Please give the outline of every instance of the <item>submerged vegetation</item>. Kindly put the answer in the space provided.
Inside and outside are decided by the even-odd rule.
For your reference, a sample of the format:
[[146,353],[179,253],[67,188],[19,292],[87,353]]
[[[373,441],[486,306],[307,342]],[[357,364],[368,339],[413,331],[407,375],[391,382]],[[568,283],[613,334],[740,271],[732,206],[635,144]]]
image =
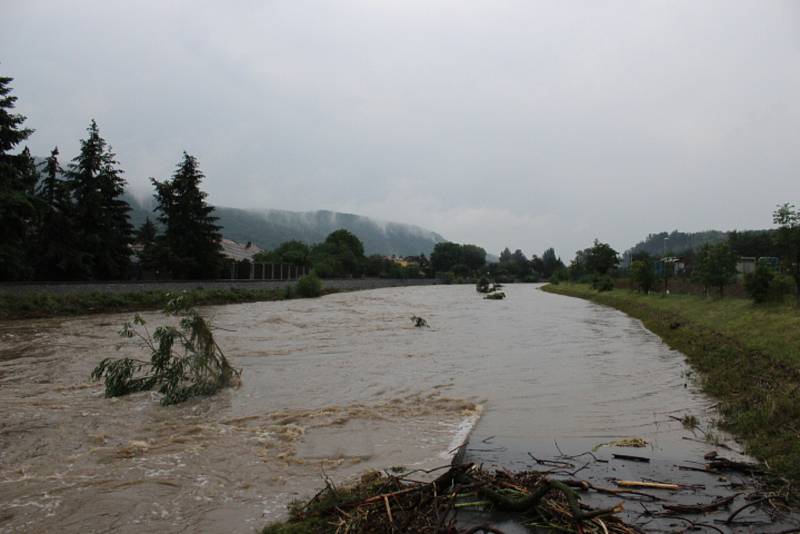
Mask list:
[[748,300],[731,298],[725,299],[686,295],[649,295],[627,290],[600,293],[583,284],[561,284],[557,286],[545,286],[545,291],[587,299],[616,308],[642,321],[645,326],[660,336],[671,346],[685,354],[692,365],[699,370],[704,391],[720,400],[721,425],[744,441],[748,452],[765,463],[773,475],[791,481],[792,486],[800,483],[800,430],[797,425],[800,415],[800,314],[795,307],[788,305],[757,305]]
[[162,395],[161,404],[168,405],[182,402],[192,397],[210,395],[227,386],[238,384],[240,373],[229,364],[221,349],[214,339],[210,324],[194,309],[186,306],[183,298],[179,297],[170,301],[165,310],[166,314],[180,318],[177,326],[159,326],[151,335],[143,318],[137,314],[131,322],[125,323],[119,335],[127,339],[137,339],[150,354],[149,361],[132,358],[104,358],[92,372],[91,377],[95,380],[104,380],[106,397],[114,397],[157,388]]
[[627,525],[614,515],[622,510],[622,504],[606,509],[590,509],[581,503],[576,488],[587,489],[574,481],[560,481],[549,478],[543,473],[532,471],[513,474],[505,471],[490,472],[471,464],[453,465],[433,482],[417,482],[409,479],[412,473],[383,474],[375,472],[367,473],[357,484],[339,489],[328,482],[325,488],[307,502],[295,502],[290,507],[290,518],[286,522],[267,525],[261,534],[329,534],[340,533],[361,534],[381,532],[450,533],[501,532],[488,525],[460,529],[456,520],[457,510],[497,511],[512,514],[521,522],[531,527],[540,527],[566,532],[630,534],[640,531]]

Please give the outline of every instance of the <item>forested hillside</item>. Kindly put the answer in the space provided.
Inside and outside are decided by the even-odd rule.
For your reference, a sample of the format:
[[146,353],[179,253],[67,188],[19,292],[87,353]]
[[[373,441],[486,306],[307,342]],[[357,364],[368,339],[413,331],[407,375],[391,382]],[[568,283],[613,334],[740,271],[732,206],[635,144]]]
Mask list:
[[[325,237],[337,229],[344,228],[356,235],[364,244],[366,254],[374,254],[406,256],[431,253],[436,243],[446,241],[441,235],[417,226],[399,223],[384,223],[359,215],[328,211],[296,212],[280,210],[247,210],[216,206],[215,212],[224,237],[244,243],[249,241],[264,249],[273,249],[282,243],[291,240],[299,240],[310,244],[324,241]],[[139,227],[148,216],[153,220],[152,201],[140,202],[128,194],[126,198],[133,208],[132,221],[135,227]]]

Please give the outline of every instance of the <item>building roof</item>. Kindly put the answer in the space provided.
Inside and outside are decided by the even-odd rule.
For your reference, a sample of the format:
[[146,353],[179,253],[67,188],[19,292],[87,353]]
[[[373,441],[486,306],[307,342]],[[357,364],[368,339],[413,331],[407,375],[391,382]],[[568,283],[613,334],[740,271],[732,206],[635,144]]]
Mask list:
[[252,243],[242,244],[232,240],[223,238],[221,241],[223,255],[227,258],[235,261],[250,260],[252,261],[252,257],[256,254],[264,250]]

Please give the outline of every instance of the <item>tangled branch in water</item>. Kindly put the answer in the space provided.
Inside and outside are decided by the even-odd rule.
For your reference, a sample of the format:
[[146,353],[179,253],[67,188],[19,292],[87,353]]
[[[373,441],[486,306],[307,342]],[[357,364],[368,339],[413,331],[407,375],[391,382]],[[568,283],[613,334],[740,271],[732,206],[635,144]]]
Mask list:
[[137,338],[150,353],[150,361],[127,358],[117,359],[107,358],[102,360],[92,372],[91,377],[95,380],[105,379],[105,393],[109,398],[157,388],[162,395],[161,404],[168,405],[180,403],[192,397],[210,395],[227,386],[238,385],[240,373],[229,364],[221,349],[214,339],[210,324],[194,309],[185,305],[182,297],[170,300],[164,312],[180,318],[178,326],[160,326],[150,335],[144,319],[138,313],[132,321],[124,324],[120,336],[129,339]]

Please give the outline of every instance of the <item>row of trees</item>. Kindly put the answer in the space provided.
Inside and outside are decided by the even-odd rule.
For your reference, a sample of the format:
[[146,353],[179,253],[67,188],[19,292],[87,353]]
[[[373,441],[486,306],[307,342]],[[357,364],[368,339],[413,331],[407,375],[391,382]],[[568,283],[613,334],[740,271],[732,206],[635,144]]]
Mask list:
[[[736,266],[738,258],[729,243],[724,242],[713,244],[705,244],[698,252],[693,255],[691,269],[686,270],[686,274],[689,279],[703,285],[707,294],[709,288],[716,288],[722,296],[725,288],[733,282],[737,273]],[[635,286],[644,292],[649,292],[654,289],[659,281],[663,281],[665,292],[668,288],[669,280],[675,276],[675,266],[677,258],[666,256],[659,259],[650,255],[646,252],[641,252],[633,255],[629,270],[630,277]]]
[[443,242],[436,244],[431,254],[430,261],[433,272],[439,274],[452,273],[456,276],[463,277],[471,277],[483,270],[486,264],[486,251],[482,248],[476,245],[468,244],[461,244],[450,242]]
[[635,286],[643,292],[650,292],[662,281],[666,293],[670,279],[678,274],[675,270],[677,263],[682,267],[680,275],[689,280],[703,285],[706,295],[712,287],[723,297],[726,288],[737,280],[737,264],[742,256],[758,258],[754,272],[744,276],[744,284],[747,291],[756,302],[781,301],[786,293],[794,292],[796,300],[800,306],[800,211],[793,205],[788,203],[777,206],[773,213],[773,223],[779,226],[774,230],[730,232],[727,240],[704,244],[698,249],[686,250],[679,259],[669,251],[659,258],[642,249],[633,252],[628,270],[618,273],[619,255],[608,245],[595,240],[593,247],[578,251],[566,274],[573,280],[590,281],[597,287],[611,289],[613,282],[608,284],[609,276],[616,274],[628,275]]
[[[136,239],[130,220],[131,207],[123,198],[126,182],[119,164],[110,146],[101,136],[96,122],[92,120],[85,139],[80,141],[80,150],[65,169],[61,167],[57,146],[43,163],[37,164],[27,147],[17,154],[11,153],[34,132],[22,126],[26,117],[12,112],[16,101],[9,86],[12,78],[0,77],[0,280],[104,280],[126,278],[130,273],[132,246]],[[198,188],[203,176],[194,157],[185,153],[172,179],[161,181],[151,179],[155,189],[158,217],[163,233],[159,234],[155,225],[148,220],[138,233],[143,262],[148,267],[165,271],[179,278],[218,277],[222,260],[219,227],[214,224],[213,208],[204,203],[206,194]]]
[[486,274],[500,282],[511,282],[515,281],[534,282],[545,279],[550,279],[555,273],[564,268],[563,264],[553,248],[546,249],[541,257],[534,254],[529,259],[519,248],[512,253],[508,247],[502,251],[497,262],[488,263],[486,257],[486,250],[476,245],[445,242],[436,245],[430,259],[431,274],[444,275],[448,273],[460,278],[472,278]]
[[330,233],[323,242],[311,245],[295,240],[284,242],[273,250],[258,252],[252,260],[261,263],[289,263],[301,266],[313,271],[322,278],[360,277],[364,276],[386,278],[420,278],[433,276],[430,262],[424,254],[402,258],[379,255],[365,256],[363,243],[357,236],[345,229],[340,229]]
[[564,268],[564,265],[552,247],[545,250],[540,258],[535,253],[528,259],[519,248],[512,253],[507,246],[499,255],[499,262],[488,265],[488,272],[499,282],[515,280],[519,281],[536,282],[540,280],[548,280],[558,271]]
[[296,240],[284,242],[274,250],[260,252],[254,256],[253,261],[267,263],[290,263],[312,269],[322,278],[357,277],[363,276],[367,269],[367,259],[364,253],[364,246],[360,239],[352,233],[345,229],[340,229],[330,233],[324,241],[310,246],[303,242]]

